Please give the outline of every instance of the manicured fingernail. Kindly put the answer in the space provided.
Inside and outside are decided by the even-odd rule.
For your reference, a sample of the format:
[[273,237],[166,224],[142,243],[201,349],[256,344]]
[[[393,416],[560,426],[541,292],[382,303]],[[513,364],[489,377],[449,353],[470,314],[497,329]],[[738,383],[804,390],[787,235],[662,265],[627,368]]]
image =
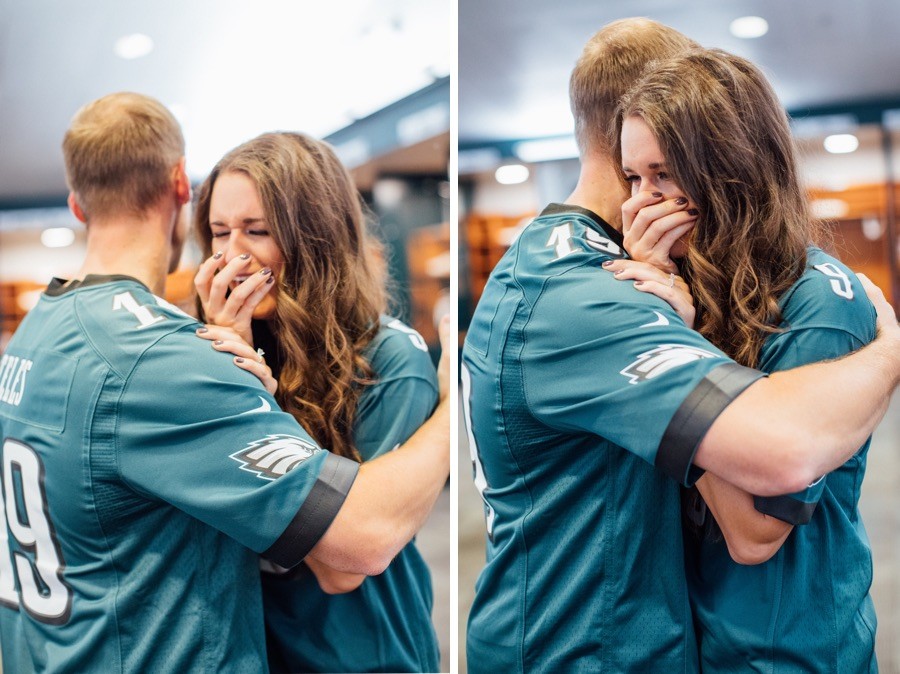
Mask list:
[[274,277],[271,277],[271,276],[266,280],[266,284],[270,284],[274,282]]
[[611,260],[606,260],[600,265],[605,268],[611,266],[613,263],[613,261]]
[[196,330],[197,333],[200,334],[208,332],[208,329],[205,327],[201,327]]
[[248,260],[250,258],[250,254],[246,253],[239,255],[240,259],[244,260]]
[[664,195],[660,192],[652,192],[652,196],[656,198],[660,198]]
[[621,269],[613,271],[614,275],[614,276],[618,276],[622,274],[625,271]]
[[634,285],[638,287],[643,285],[644,282],[642,281],[636,281],[635,280]]
[[689,202],[686,198],[682,197],[679,197],[674,200],[676,204],[681,205],[685,205]]
[[695,216],[699,215],[699,210],[695,208],[691,208],[686,211],[690,215]]
[[223,340],[216,340],[212,343],[217,346],[221,346],[224,343]]
[[271,271],[273,271],[269,268],[267,267],[258,272],[262,275],[266,275],[271,274]]
[[217,260],[221,258],[223,254],[223,252],[219,251],[213,255],[213,259]]
[[234,359],[236,363],[242,363],[244,362],[244,358],[240,357],[237,357]]

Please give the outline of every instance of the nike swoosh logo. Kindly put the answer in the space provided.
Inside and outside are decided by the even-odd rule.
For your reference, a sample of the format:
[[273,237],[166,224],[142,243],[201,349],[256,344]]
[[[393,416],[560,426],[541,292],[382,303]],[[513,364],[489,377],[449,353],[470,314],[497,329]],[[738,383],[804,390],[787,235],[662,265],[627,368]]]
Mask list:
[[656,321],[645,324],[639,327],[662,326],[670,325],[669,320],[665,316],[655,310],[654,312],[658,318]]
[[261,405],[259,407],[249,410],[241,414],[248,414],[270,412],[272,408],[269,402],[260,396],[258,396],[259,400],[261,401]]

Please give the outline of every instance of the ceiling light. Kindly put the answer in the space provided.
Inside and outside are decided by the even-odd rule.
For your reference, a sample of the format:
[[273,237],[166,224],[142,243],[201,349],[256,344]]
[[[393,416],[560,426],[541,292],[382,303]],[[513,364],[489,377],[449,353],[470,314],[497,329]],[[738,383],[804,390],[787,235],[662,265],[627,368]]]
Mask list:
[[768,31],[768,23],[764,18],[756,16],[746,16],[734,20],[730,25],[730,31],[736,38],[748,39],[757,38],[765,35]]
[[150,53],[154,46],[153,40],[149,36],[139,33],[134,33],[120,38],[116,41],[114,49],[116,54],[123,59],[135,59],[146,55]]
[[41,236],[41,241],[44,246],[50,248],[57,248],[66,247],[72,244],[75,238],[75,234],[72,229],[63,227],[57,228],[48,228],[42,231]]
[[515,145],[514,149],[515,155],[523,161],[531,163],[575,158],[579,156],[578,147],[574,136],[533,140],[520,142]]
[[834,134],[825,138],[823,143],[825,150],[830,153],[837,154],[850,153],[855,151],[859,147],[859,142],[856,136],[851,134]]
[[506,185],[518,184],[526,181],[530,174],[529,170],[526,166],[519,164],[510,164],[499,167],[495,173],[495,177],[498,183]]
[[877,215],[868,215],[862,218],[861,225],[863,236],[870,241],[876,241],[881,237],[883,230],[881,223]]

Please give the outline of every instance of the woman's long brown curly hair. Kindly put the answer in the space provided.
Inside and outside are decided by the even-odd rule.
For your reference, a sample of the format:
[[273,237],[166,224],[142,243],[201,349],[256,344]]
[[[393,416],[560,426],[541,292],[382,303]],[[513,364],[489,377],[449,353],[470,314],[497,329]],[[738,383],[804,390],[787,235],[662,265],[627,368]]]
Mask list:
[[782,323],[778,300],[799,278],[806,266],[806,246],[821,238],[821,231],[809,213],[806,196],[800,184],[795,149],[786,113],[763,74],[751,62],[719,50],[696,50],[651,66],[620,102],[614,121],[616,159],[621,163],[620,130],[624,119],[635,115],[645,121],[657,139],[671,177],[700,212],[681,271],[689,281],[697,309],[695,328],[740,364],[755,367],[763,342]]
[[224,173],[236,172],[246,175],[255,183],[268,225],[285,262],[278,281],[275,316],[270,323],[284,357],[276,398],[284,410],[292,414],[318,443],[339,455],[361,460],[351,437],[361,384],[371,383],[373,373],[362,353],[379,329],[379,316],[387,310],[386,274],[379,242],[368,231],[362,201],[350,177],[328,144],[297,132],[266,133],[238,147],[221,159],[200,188],[194,222],[204,257],[211,255],[210,198],[217,178]]

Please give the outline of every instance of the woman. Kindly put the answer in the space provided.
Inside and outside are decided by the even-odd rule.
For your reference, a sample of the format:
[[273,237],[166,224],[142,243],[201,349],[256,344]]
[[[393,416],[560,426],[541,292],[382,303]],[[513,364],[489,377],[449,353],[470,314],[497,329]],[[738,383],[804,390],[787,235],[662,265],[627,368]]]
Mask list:
[[[617,261],[608,266],[621,279],[635,279],[636,287],[666,299],[687,322],[741,364],[771,372],[848,354],[874,338],[874,312],[853,272],[812,244],[819,235],[802,190],[788,120],[770,85],[750,62],[717,50],[699,50],[652,66],[620,102],[615,128],[618,155],[633,196],[622,206],[626,248],[638,259],[653,261],[655,267],[633,261]],[[704,533],[686,535],[688,578],[700,645],[703,672],[877,672],[874,651],[875,614],[869,592],[872,577],[870,549],[857,507],[868,442],[847,463],[798,494],[758,499],[707,473],[696,484],[703,501],[686,511]],[[697,216],[686,235],[683,222],[669,222],[672,200]],[[672,269],[675,258],[694,298]]]
[[[322,446],[358,461],[366,461],[403,443],[429,416],[438,398],[436,375],[421,336],[386,314],[385,277],[379,248],[367,230],[360,199],[350,177],[327,144],[297,133],[268,133],[243,144],[221,159],[200,189],[195,224],[206,260],[194,279],[207,326],[200,336],[213,341],[213,347],[236,354],[235,364],[255,374]],[[275,671],[361,672],[366,671],[437,671],[439,664],[437,640],[431,622],[432,592],[429,572],[414,543],[409,544],[382,575],[370,578],[340,573],[309,560],[288,574],[263,573],[264,608],[271,668]]]

